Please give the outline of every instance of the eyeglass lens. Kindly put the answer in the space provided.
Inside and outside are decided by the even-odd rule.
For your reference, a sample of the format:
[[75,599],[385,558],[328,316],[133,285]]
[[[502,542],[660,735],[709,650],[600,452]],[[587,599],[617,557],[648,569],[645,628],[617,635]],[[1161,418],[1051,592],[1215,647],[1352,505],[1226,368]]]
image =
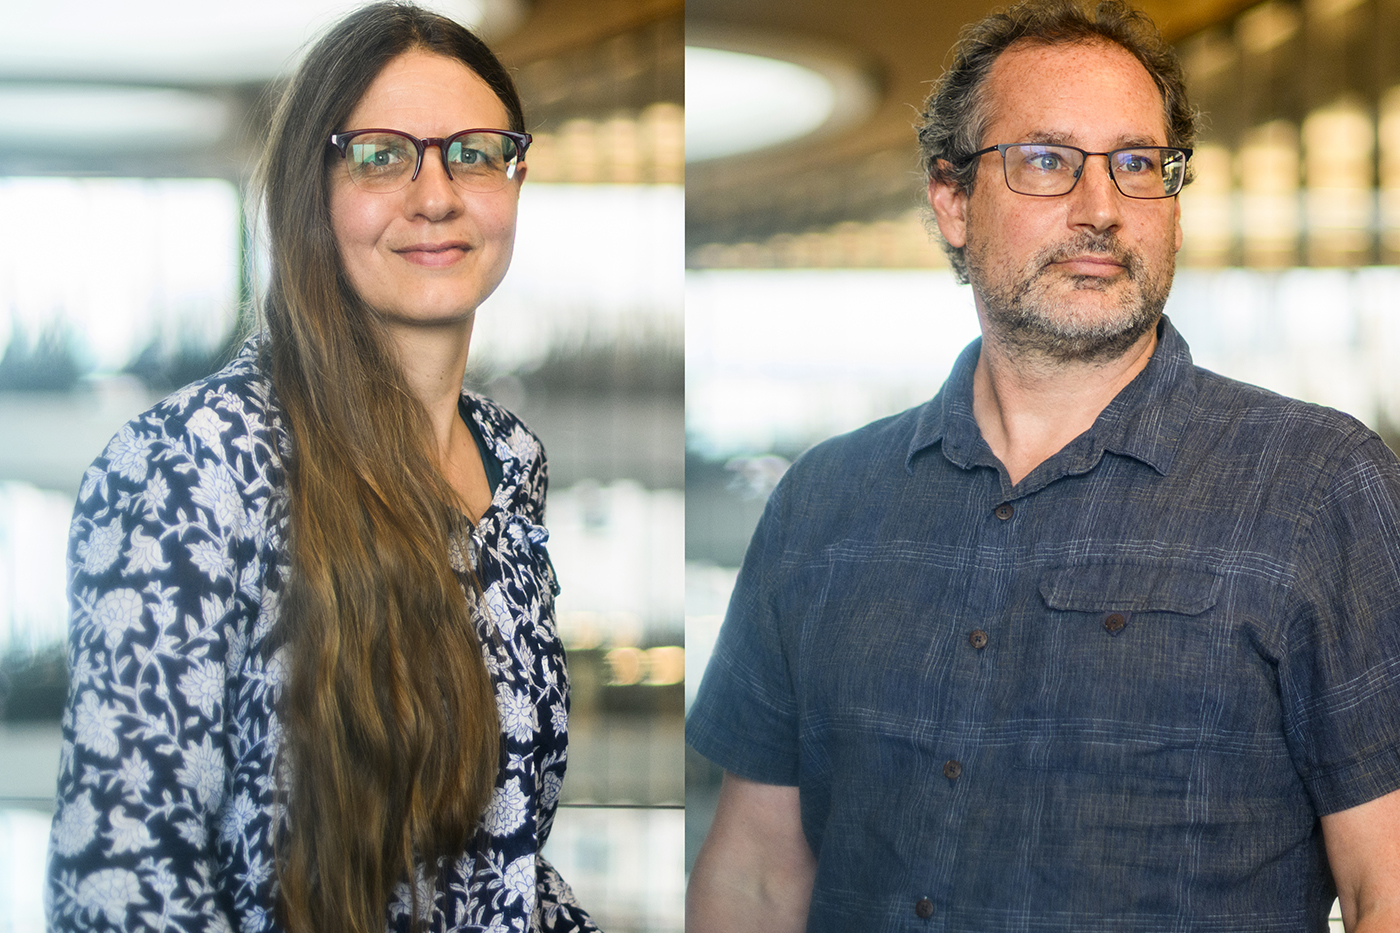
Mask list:
[[[1084,166],[1085,153],[1075,148],[1040,144],[1021,144],[1007,147],[1004,153],[1005,178],[1009,187],[1018,193],[1036,196],[1053,196],[1066,194],[1074,188]],[[1180,192],[1185,175],[1186,157],[1180,150],[1154,147],[1118,150],[1109,153],[1110,173],[1122,194],[1131,198],[1152,199],[1170,197]]]
[[[519,159],[518,146],[512,138],[498,133],[476,132],[448,138],[443,156],[448,173],[455,184],[464,190],[483,193],[499,190],[514,176]],[[359,188],[374,192],[390,192],[404,187],[411,180],[418,165],[419,153],[416,141],[406,135],[384,132],[354,135],[345,148],[346,165],[351,179]]]

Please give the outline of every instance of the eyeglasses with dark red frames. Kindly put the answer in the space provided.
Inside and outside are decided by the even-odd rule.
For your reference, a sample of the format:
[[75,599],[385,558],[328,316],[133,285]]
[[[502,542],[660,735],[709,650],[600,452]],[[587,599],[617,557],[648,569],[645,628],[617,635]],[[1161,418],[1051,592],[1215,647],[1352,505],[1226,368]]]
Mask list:
[[384,194],[400,189],[418,178],[428,146],[437,146],[446,175],[462,189],[482,193],[498,190],[514,177],[532,140],[531,134],[492,128],[471,128],[443,137],[420,138],[399,130],[384,128],[367,128],[332,134],[327,142],[346,162],[350,178],[359,188]]

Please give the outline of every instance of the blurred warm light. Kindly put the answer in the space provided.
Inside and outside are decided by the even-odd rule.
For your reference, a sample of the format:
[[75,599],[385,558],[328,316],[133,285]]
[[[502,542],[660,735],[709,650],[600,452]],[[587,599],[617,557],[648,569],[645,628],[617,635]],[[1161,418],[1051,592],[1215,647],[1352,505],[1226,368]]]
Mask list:
[[666,686],[681,683],[685,677],[684,649],[677,646],[662,646],[644,650],[635,647],[625,646],[609,650],[603,657],[610,670],[609,686],[629,686],[643,684],[650,686]]
[[687,107],[685,134],[685,159],[691,162],[712,159],[764,148],[808,134],[824,124],[831,115],[836,103],[836,90],[831,81],[818,72],[787,61],[719,49],[687,45],[685,52]]
[[1236,157],[1236,174],[1242,190],[1243,252],[1246,265],[1265,268],[1285,268],[1296,261],[1300,223],[1298,197],[1300,171],[1297,130],[1290,122],[1278,120],[1250,130]]
[[678,646],[659,646],[646,650],[648,673],[646,684],[653,686],[667,686],[681,683],[685,676],[685,649]]
[[1234,226],[1231,206],[1233,185],[1231,155],[1227,147],[1219,145],[1203,144],[1195,147],[1190,163],[1195,178],[1181,193],[1181,221],[1184,233],[1180,262],[1200,266],[1222,266],[1228,263],[1233,240]]
[[1349,100],[1312,112],[1304,121],[1302,129],[1307,185],[1306,205],[1307,215],[1308,262],[1314,266],[1359,265],[1370,258],[1373,197],[1373,170],[1376,138],[1375,125],[1371,116],[1359,101]]
[[914,209],[898,217],[870,222],[845,221],[824,229],[803,232],[778,234],[764,241],[732,244],[705,244],[692,252],[689,263],[692,268],[730,269],[754,268],[801,269],[829,268],[834,269],[887,268],[895,269],[947,268],[947,260],[940,246],[932,238],[924,221],[925,211]]
[[684,109],[677,104],[657,102],[634,115],[619,114],[602,121],[582,118],[567,120],[557,130],[547,129],[533,132],[534,139],[527,158],[529,180],[535,183],[608,184],[682,184],[684,180]]
[[1301,17],[1294,5],[1276,0],[1270,0],[1242,13],[1237,22],[1237,39],[1248,52],[1259,54],[1272,50],[1294,36],[1301,25]]
[[1400,263],[1400,85],[1390,89],[1381,99],[1378,129],[1380,195],[1380,220],[1383,260],[1392,263]]
[[1222,30],[1210,30],[1190,40],[1182,49],[1182,62],[1188,78],[1188,85],[1193,87],[1196,83],[1208,81],[1236,64],[1238,57],[1237,47]]
[[1361,5],[1366,0],[1306,0],[1305,6],[1310,20],[1318,21],[1339,16]]
[[620,647],[609,650],[604,657],[610,671],[609,685],[618,686],[628,686],[640,683],[646,675],[645,655],[643,651],[634,647]]

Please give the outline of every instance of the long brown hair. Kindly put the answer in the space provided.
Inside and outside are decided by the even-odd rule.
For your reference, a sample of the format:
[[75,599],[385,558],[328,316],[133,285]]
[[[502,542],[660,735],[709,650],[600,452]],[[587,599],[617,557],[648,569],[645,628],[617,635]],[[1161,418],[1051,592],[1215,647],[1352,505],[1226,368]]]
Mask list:
[[284,728],[278,768],[288,821],[276,844],[279,918],[288,930],[382,933],[394,885],[409,880],[417,924],[417,868],[433,880],[438,861],[461,854],[490,798],[497,772],[500,739],[495,702],[467,596],[446,556],[466,529],[455,499],[431,453],[427,412],[410,392],[378,318],[350,287],[339,262],[328,209],[328,143],[385,65],[408,50],[425,50],[463,62],[493,89],[510,115],[511,129],[524,130],[522,107],[510,77],[487,47],[464,27],[408,4],[379,3],[350,14],[313,46],[280,101],[261,170],[272,267],[263,311],[268,335],[262,354],[292,438],[287,470],[290,567],[274,638],[289,668],[278,710]]

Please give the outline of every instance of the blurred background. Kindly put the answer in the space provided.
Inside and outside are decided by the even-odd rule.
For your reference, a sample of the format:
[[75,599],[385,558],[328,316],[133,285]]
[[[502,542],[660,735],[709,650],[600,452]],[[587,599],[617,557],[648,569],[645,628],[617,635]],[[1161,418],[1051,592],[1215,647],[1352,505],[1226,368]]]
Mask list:
[[[58,722],[66,690],[64,560],[67,525],[81,474],[119,427],[168,392],[223,365],[248,317],[267,258],[250,225],[258,209],[248,188],[278,85],[296,64],[301,45],[357,4],[351,0],[253,0],[235,5],[156,0],[31,2],[0,0],[0,217],[5,222],[0,251],[0,931],[41,931],[41,879],[58,762]],[[430,0],[425,4],[478,29],[517,76],[534,141],[512,272],[479,313],[468,382],[522,415],[550,452],[549,547],[564,588],[557,604],[574,686],[569,770],[548,854],[606,931],[678,931],[682,928],[683,492],[683,24],[681,0]]]
[[[941,250],[925,232],[923,186],[911,126],[961,27],[1004,4],[982,0],[888,0],[866,4],[783,0],[688,0],[686,7],[686,560],[687,698],[698,683],[746,545],[767,496],[793,457],[818,440],[926,400],[937,391],[957,354],[978,333],[970,291],[955,284]],[[1193,100],[1206,116],[1194,157],[1196,180],[1181,196],[1185,242],[1167,312],[1190,343],[1197,363],[1231,376],[1348,411],[1379,431],[1395,448],[1400,432],[1400,55],[1400,0],[1137,0],[1178,48]],[[687,867],[708,825],[720,774],[702,758],[687,753]]]

